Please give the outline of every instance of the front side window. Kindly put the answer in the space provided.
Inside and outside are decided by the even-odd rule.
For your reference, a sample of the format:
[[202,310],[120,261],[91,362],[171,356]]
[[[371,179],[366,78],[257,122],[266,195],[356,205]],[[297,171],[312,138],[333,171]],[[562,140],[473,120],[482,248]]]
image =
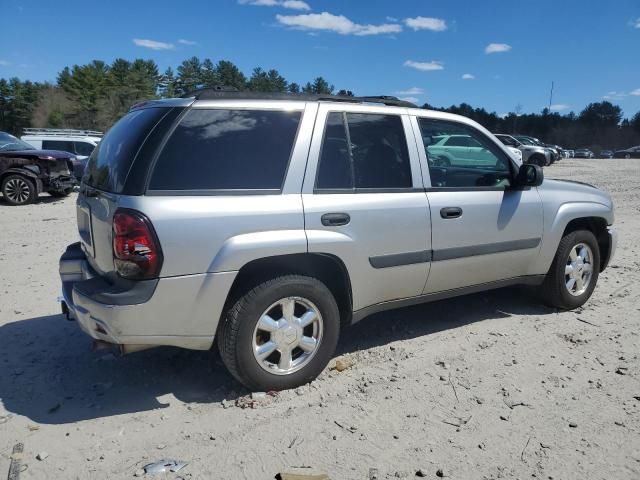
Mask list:
[[96,147],[92,144],[87,142],[74,142],[75,152],[77,155],[84,156],[90,156],[93,151],[93,149]]
[[281,190],[296,136],[301,116],[300,112],[258,110],[192,109],[183,118],[167,142],[157,161],[149,185],[149,190]]
[[469,126],[455,122],[423,118],[418,118],[427,157],[432,186],[438,188],[485,187],[506,187],[510,185],[511,175],[511,168],[510,161],[502,151],[482,133]]
[[408,151],[401,117],[397,115],[367,114],[332,112],[328,116],[324,134],[316,182],[316,189],[347,189],[352,191],[365,189],[403,189],[412,187],[411,171]]

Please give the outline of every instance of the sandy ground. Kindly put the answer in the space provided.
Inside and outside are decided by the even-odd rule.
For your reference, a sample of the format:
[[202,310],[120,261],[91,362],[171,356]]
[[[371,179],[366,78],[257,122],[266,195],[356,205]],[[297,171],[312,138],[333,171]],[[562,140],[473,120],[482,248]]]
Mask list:
[[[58,259],[67,244],[76,240],[74,197],[62,201],[44,197],[35,205],[16,209],[0,202],[0,477],[5,478],[13,445],[24,442],[23,479],[130,478],[143,464],[166,457],[189,461],[189,466],[167,478],[268,479],[291,466],[309,466],[328,473],[331,479],[413,478],[420,468],[427,478],[476,479],[640,479],[640,160],[564,160],[546,170],[547,176],[580,180],[596,184],[614,195],[620,241],[617,256],[601,277],[594,295],[581,311],[560,313],[537,304],[530,289],[513,288],[389,312],[367,319],[343,334],[339,354],[354,363],[345,371],[326,370],[312,385],[252,401],[245,390],[228,375],[216,355],[165,348],[143,352],[123,358],[91,350],[91,341],[58,313]],[[49,454],[42,462],[35,458],[42,451]]]

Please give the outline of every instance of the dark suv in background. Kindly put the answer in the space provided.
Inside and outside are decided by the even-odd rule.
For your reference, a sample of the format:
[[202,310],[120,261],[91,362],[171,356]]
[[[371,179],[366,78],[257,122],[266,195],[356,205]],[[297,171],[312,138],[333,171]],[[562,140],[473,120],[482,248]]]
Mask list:
[[53,196],[60,197],[68,195],[73,189],[77,182],[73,175],[73,156],[67,152],[52,150],[40,150],[7,133],[0,132],[0,190],[5,201],[11,205],[25,205],[34,202],[40,193],[47,192]]

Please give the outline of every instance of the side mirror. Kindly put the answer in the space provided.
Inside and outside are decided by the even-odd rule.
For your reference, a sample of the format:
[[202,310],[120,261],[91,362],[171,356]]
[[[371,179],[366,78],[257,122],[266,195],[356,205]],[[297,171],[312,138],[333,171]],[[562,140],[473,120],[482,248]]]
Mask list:
[[516,179],[516,186],[525,186],[536,187],[542,184],[544,179],[543,169],[540,166],[532,164],[524,164],[520,166]]

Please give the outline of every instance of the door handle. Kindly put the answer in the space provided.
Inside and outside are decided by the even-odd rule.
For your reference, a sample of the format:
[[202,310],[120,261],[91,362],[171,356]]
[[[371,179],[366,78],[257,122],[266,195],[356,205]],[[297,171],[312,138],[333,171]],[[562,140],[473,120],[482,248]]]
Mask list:
[[347,225],[350,221],[350,215],[346,213],[327,213],[321,216],[321,221],[322,225],[327,226],[340,226]]
[[462,215],[463,211],[460,207],[445,207],[440,210],[440,216],[444,219],[453,219],[458,218]]

